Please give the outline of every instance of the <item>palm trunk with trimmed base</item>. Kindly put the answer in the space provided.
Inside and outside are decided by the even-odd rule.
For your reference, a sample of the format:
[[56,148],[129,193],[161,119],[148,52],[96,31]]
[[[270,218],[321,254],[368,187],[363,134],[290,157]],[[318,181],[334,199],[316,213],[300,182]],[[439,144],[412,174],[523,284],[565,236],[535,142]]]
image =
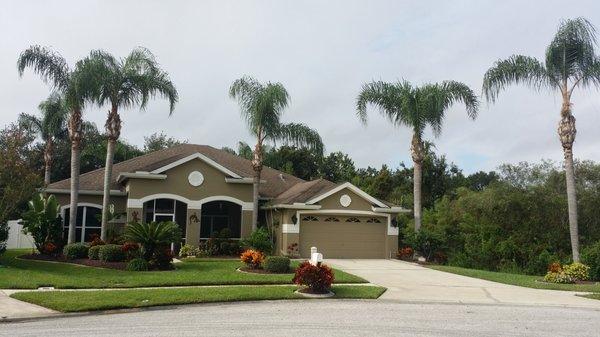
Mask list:
[[80,148],[79,143],[73,142],[71,149],[71,171],[70,190],[71,194],[70,203],[69,216],[68,243],[70,244],[76,242],[76,225],[77,215],[78,201],[79,183],[80,161]]
[[414,163],[413,170],[413,186],[414,208],[414,213],[415,231],[419,231],[421,226],[422,210],[422,165],[424,157],[424,147],[421,139],[418,134],[414,133],[411,144],[411,155]]
[[103,202],[101,226],[101,239],[107,242],[110,195],[110,188],[112,180],[112,176],[113,160],[115,151],[116,143],[120,135],[121,127],[121,122],[117,108],[114,104],[109,112],[105,127],[108,137],[106,160],[104,176],[103,197]]
[[573,144],[575,140],[576,134],[575,118],[571,112],[571,106],[569,100],[564,101],[561,111],[561,119],[559,123],[558,130],[559,137],[563,148],[564,156],[564,161],[566,181],[568,208],[569,225],[573,262],[580,262],[579,251],[578,215],[577,206],[574,166],[573,155]]

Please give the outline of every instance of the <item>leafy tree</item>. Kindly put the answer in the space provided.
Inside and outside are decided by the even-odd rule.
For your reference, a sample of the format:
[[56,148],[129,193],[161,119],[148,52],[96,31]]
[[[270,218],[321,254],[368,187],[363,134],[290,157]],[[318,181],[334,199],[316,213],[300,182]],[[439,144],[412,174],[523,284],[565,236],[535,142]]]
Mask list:
[[182,144],[188,143],[187,139],[182,141],[173,137],[169,137],[162,132],[159,133],[154,133],[149,136],[144,137],[144,141],[143,152],[147,153],[164,149],[176,146]]
[[22,113],[19,117],[19,125],[40,137],[44,144],[43,156],[44,160],[44,185],[47,186],[51,180],[51,169],[53,161],[53,156],[57,140],[64,138],[67,133],[66,121],[68,117],[68,111],[63,98],[58,93],[53,93],[51,96],[39,104],[39,109],[41,112],[41,117],[37,117],[33,115]]
[[322,155],[313,151],[303,148],[299,148],[287,146],[283,146],[276,149],[271,149],[265,153],[265,165],[285,172],[305,180],[309,180],[318,178],[318,171],[320,162]]
[[334,182],[338,183],[340,182],[351,181],[356,174],[356,169],[353,161],[348,155],[338,151],[331,153],[323,159],[320,171],[323,178],[327,179]]
[[5,243],[8,238],[8,232],[7,221],[20,215],[20,211],[28,199],[35,192],[35,188],[41,184],[41,180],[28,163],[27,157],[31,155],[31,143],[33,139],[31,135],[15,125],[11,125],[0,131],[0,255],[5,251],[6,247]]
[[112,180],[112,170],[115,147],[120,136],[121,128],[121,117],[118,111],[123,108],[129,108],[140,105],[141,110],[145,108],[150,98],[159,95],[166,98],[169,102],[171,115],[178,98],[178,94],[167,73],[160,68],[153,54],[145,48],[135,48],[126,58],[118,59],[109,53],[101,50],[92,51],[89,56],[82,61],[81,65],[84,71],[97,79],[93,99],[100,105],[109,104],[110,108],[105,125],[106,132],[108,140],[104,173],[104,179],[101,239],[106,240],[108,216],[108,206],[110,202],[110,187]]
[[22,52],[19,57],[17,63],[18,72],[21,77],[27,67],[42,77],[43,82],[49,83],[54,91],[62,95],[70,115],[67,125],[71,142],[71,156],[70,217],[68,243],[75,243],[75,225],[79,191],[79,177],[81,142],[83,135],[83,125],[82,114],[85,103],[92,96],[96,78],[82,71],[79,61],[74,70],[70,69],[62,56],[48,48],[35,45]]
[[46,198],[41,194],[35,194],[32,199],[28,203],[28,210],[22,214],[23,233],[32,235],[36,247],[38,251],[44,253],[44,244],[51,243],[60,246],[62,234],[62,226],[60,216],[60,205],[53,194]]
[[237,80],[231,85],[229,94],[232,98],[237,100],[241,108],[243,116],[251,133],[257,140],[253,153],[252,164],[254,172],[253,195],[253,207],[252,230],[257,229],[258,205],[258,195],[261,173],[264,159],[263,146],[267,141],[275,142],[279,141],[288,144],[313,149],[319,153],[323,152],[323,144],[321,138],[317,132],[303,124],[293,123],[285,124],[280,121],[284,109],[288,106],[289,94],[282,84],[269,82],[263,84],[250,77],[244,77]]
[[532,57],[520,55],[514,55],[505,60],[498,61],[484,75],[483,94],[489,102],[494,102],[501,91],[511,84],[524,84],[537,90],[542,89],[549,89],[557,91],[561,94],[562,104],[558,129],[558,134],[563,148],[568,202],[569,228],[572,250],[573,260],[579,262],[579,247],[578,218],[573,155],[573,145],[576,135],[575,118],[572,113],[571,95],[577,87],[585,88],[600,85],[600,61],[595,51],[596,40],[595,29],[584,17],[562,21],[556,34],[546,49],[545,62],[540,61]]
[[422,199],[422,170],[425,153],[423,134],[426,127],[430,126],[436,136],[440,134],[446,110],[456,102],[461,102],[465,104],[469,117],[474,119],[477,115],[478,103],[477,97],[469,87],[463,83],[452,81],[446,81],[439,84],[427,84],[421,87],[414,87],[408,81],[399,82],[394,84],[378,81],[364,85],[357,99],[357,115],[365,125],[367,121],[367,105],[372,104],[378,107],[381,113],[386,117],[396,126],[406,126],[412,129],[413,135],[411,145],[411,154],[414,165],[413,185],[415,230],[418,231],[421,225]]

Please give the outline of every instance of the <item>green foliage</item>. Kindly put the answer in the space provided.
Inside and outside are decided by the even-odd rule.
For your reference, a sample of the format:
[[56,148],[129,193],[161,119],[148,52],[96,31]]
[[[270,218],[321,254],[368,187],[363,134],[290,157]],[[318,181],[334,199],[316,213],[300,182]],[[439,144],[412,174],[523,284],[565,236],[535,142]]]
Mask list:
[[89,246],[83,243],[74,243],[72,244],[68,244],[64,246],[63,250],[63,254],[67,259],[71,260],[76,259],[80,259],[88,257]]
[[407,227],[403,230],[404,238],[404,242],[429,261],[433,259],[435,253],[440,252],[444,249],[447,239],[442,232],[436,231],[431,228],[424,226],[416,233],[412,227]]
[[144,136],[144,141],[143,152],[147,153],[164,149],[172,147],[179,145],[188,143],[187,139],[182,141],[176,139],[172,137],[168,137],[167,135],[162,132],[159,133],[154,133],[149,136]]
[[92,260],[99,260],[99,254],[100,248],[104,245],[97,245],[95,246],[91,246],[88,251],[88,258]]
[[172,258],[169,247],[172,242],[179,242],[181,239],[181,231],[178,225],[173,222],[152,222],[148,223],[130,222],[125,229],[124,235],[125,239],[140,244],[141,253],[143,258],[150,263],[151,268],[158,268],[162,269],[170,267]]
[[288,257],[278,256],[269,256],[265,258],[263,264],[263,268],[267,271],[275,273],[287,273],[290,269],[290,260]]
[[589,246],[584,248],[582,252],[582,259],[583,263],[584,263],[590,267],[589,273],[590,275],[590,279],[597,281],[600,281],[600,241],[599,241]]
[[98,260],[105,262],[120,262],[125,261],[126,255],[123,250],[121,245],[109,244],[101,245],[98,252]]
[[146,271],[149,269],[149,265],[147,261],[142,258],[135,258],[131,260],[130,260],[127,265],[127,270],[130,271]]
[[188,244],[186,244],[182,246],[179,251],[179,256],[184,258],[187,257],[195,256],[199,255],[199,248]]
[[590,269],[587,265],[577,262],[570,264],[563,267],[564,272],[573,279],[577,281],[585,281],[589,280],[590,276],[589,273]]
[[31,147],[33,136],[27,133],[22,129],[14,125],[10,125],[0,131],[0,240],[0,256],[6,249],[5,242],[8,238],[8,228],[7,224],[8,220],[18,218],[26,206],[27,201],[35,192],[36,187],[40,186],[41,180],[29,161],[35,152]]
[[36,194],[28,204],[28,210],[22,216],[22,220],[23,232],[32,236],[37,250],[41,253],[46,253],[43,248],[46,243],[52,243],[59,246],[61,245],[62,228],[61,219],[59,215],[60,206],[53,194],[46,198],[41,194]]
[[552,283],[565,284],[569,284],[574,283],[575,280],[569,275],[567,274],[563,271],[555,272],[551,272],[549,271],[544,277],[544,281]]
[[273,243],[271,239],[269,231],[266,227],[260,227],[251,233],[249,237],[241,241],[241,245],[245,247],[253,249],[261,252],[265,254],[269,254],[272,253],[273,247]]

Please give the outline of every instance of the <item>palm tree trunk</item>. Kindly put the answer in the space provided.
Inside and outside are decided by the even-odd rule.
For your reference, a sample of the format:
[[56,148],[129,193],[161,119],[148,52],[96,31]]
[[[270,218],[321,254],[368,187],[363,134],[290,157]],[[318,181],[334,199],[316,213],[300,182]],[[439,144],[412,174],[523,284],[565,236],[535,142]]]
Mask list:
[[116,143],[120,135],[121,125],[121,121],[117,111],[117,107],[113,106],[111,110],[109,111],[107,121],[105,125],[108,138],[106,159],[104,176],[103,197],[102,219],[101,224],[101,239],[105,242],[107,239],[109,211],[110,195],[110,187],[112,180],[112,173],[113,161]]
[[578,215],[577,206],[574,166],[573,159],[573,145],[576,135],[575,119],[571,112],[571,106],[568,98],[564,98],[563,105],[561,111],[561,119],[559,123],[558,132],[563,149],[565,162],[564,161],[565,168],[568,206],[569,225],[573,262],[580,262],[579,251]]
[[259,197],[259,190],[262,168],[262,145],[260,141],[256,145],[254,150],[252,164],[254,172],[255,172],[253,180],[253,203],[252,226],[252,231],[256,230],[258,226],[258,219],[259,203],[258,205]]
[[422,164],[424,156],[424,152],[422,140],[416,132],[413,136],[411,144],[411,155],[414,163],[413,170],[413,191],[414,203],[414,219],[415,231],[419,231],[421,226],[422,210]]
[[82,133],[81,126],[82,128],[82,118],[80,109],[75,109],[71,114],[69,121],[69,134],[71,141],[71,162],[70,207],[70,214],[68,236],[68,244],[76,242],[76,226],[78,202],[79,183],[80,161],[80,149]]

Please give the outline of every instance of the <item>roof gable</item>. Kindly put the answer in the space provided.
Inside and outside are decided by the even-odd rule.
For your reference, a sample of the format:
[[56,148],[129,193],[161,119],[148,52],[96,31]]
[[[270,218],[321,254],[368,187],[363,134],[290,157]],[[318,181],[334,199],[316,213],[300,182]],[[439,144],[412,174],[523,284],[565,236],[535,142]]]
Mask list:
[[340,191],[344,189],[349,189],[357,195],[366,200],[372,204],[376,205],[383,208],[388,208],[388,206],[379,200],[373,197],[359,188],[349,182],[341,184],[334,188],[314,197],[306,202],[306,204],[314,204]]
[[192,160],[197,159],[204,161],[207,164],[227,175],[231,177],[240,179],[243,177],[238,174],[234,172],[213,160],[202,154],[198,152],[195,153],[175,161],[151,171],[151,173],[156,174],[162,173],[168,170],[178,166],[186,163]]

